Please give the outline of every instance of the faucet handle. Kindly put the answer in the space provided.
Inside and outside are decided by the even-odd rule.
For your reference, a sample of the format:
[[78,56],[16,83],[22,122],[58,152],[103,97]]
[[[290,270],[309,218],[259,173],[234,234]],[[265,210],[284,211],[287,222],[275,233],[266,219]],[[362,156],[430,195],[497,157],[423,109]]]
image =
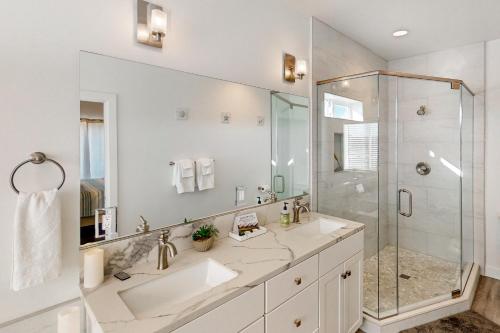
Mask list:
[[146,219],[141,215],[140,218],[141,223],[136,227],[136,232],[145,233],[149,232],[150,227]]
[[170,235],[170,229],[165,229],[167,230],[162,230],[160,233],[159,240],[167,242]]
[[300,205],[301,201],[303,198],[302,196],[297,196],[299,197],[295,197],[293,203],[295,205]]

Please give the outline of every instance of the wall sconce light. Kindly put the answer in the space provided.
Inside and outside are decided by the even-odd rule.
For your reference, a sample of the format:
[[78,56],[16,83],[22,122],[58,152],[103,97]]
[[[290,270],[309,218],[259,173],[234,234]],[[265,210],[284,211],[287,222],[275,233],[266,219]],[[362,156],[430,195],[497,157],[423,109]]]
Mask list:
[[163,37],[165,36],[167,29],[167,13],[159,6],[148,2],[144,0],[137,0],[137,41],[144,44],[162,49],[163,43]]
[[296,60],[295,56],[292,55],[285,52],[284,57],[284,80],[288,82],[295,82],[296,78],[302,80],[307,73],[307,64],[306,60]]

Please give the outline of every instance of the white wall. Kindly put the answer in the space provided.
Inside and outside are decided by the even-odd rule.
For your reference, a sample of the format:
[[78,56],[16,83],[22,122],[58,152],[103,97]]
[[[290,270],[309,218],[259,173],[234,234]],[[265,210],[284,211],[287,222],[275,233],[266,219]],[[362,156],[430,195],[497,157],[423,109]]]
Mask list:
[[500,39],[486,43],[486,151],[486,177],[485,181],[486,199],[486,275],[500,280],[500,210],[499,206],[500,200],[500,151],[499,147],[500,135]]
[[[80,89],[111,93],[117,95],[118,169],[118,231],[121,236],[134,233],[141,215],[147,219],[152,228],[181,223],[185,218],[191,220],[235,209],[235,186],[244,186],[246,204],[257,204],[258,184],[271,184],[271,108],[271,92],[267,90],[124,60],[82,52],[80,59]],[[178,194],[172,183],[173,168],[168,162],[186,158],[194,160],[205,157],[215,159],[215,189]],[[189,110],[187,120],[176,120],[176,111],[181,107]],[[231,121],[228,125],[221,122],[221,112],[231,112]],[[263,126],[257,126],[258,116],[265,118]]]
[[[190,1],[182,0],[164,1],[165,6],[170,10],[170,30],[166,38],[166,47],[160,50],[137,44],[134,39],[134,8],[136,0],[94,0],[73,2],[60,0],[42,1],[28,0],[14,3],[6,1],[0,2],[0,48],[1,52],[0,71],[0,101],[3,120],[0,124],[0,140],[4,143],[0,168],[0,178],[5,180],[0,187],[0,218],[3,236],[0,246],[0,323],[78,296],[79,154],[78,124],[79,106],[78,51],[82,49],[139,61],[307,96],[309,88],[308,80],[299,81],[293,85],[282,82],[282,52],[287,51],[308,60],[310,19],[303,12],[295,11],[286,0],[265,1],[221,0]],[[15,293],[9,290],[11,260],[12,224],[16,197],[6,182],[13,167],[36,150],[43,151],[60,162],[67,170],[67,182],[62,190],[64,251],[64,271],[60,278],[43,286]],[[28,190],[51,186],[59,181],[57,171],[47,166],[39,166],[29,174],[19,175],[19,185]]]
[[[389,61],[389,70],[406,72],[418,74],[462,79],[476,95],[474,101],[474,159],[473,163],[474,171],[474,253],[474,262],[479,263],[484,270],[484,159],[484,81],[485,73],[484,50],[484,43],[477,43],[452,49],[401,59]],[[439,242],[444,238],[438,234],[428,238],[425,234],[412,231],[406,237],[407,243],[411,243],[420,248],[424,247],[428,249],[435,247],[436,252],[440,250]],[[446,113],[448,103],[442,104],[440,113]],[[418,97],[417,90],[413,88],[413,93]],[[411,89],[405,93],[412,95]],[[446,203],[440,202],[441,207]]]

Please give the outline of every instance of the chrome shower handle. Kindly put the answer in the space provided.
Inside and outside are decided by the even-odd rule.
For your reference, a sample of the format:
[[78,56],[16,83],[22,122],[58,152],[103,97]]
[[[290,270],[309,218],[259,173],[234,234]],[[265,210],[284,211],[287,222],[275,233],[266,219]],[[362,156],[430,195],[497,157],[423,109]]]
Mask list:
[[[408,217],[412,216],[412,192],[406,189],[399,189],[398,192],[398,213],[403,216]],[[407,193],[409,198],[409,201],[408,212],[402,212],[401,209],[401,194],[402,192]]]

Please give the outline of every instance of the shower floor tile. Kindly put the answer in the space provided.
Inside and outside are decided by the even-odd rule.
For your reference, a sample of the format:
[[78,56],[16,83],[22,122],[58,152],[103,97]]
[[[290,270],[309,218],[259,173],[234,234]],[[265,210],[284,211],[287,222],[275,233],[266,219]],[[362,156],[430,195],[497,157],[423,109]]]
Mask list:
[[399,274],[399,304],[400,312],[404,311],[404,307],[427,301],[439,296],[451,295],[451,291],[459,287],[461,270],[459,264],[402,248],[399,249],[399,271],[396,270],[396,246],[386,246],[380,252],[380,264],[376,255],[364,260],[364,307],[369,312],[377,312],[377,266],[380,265],[380,314],[394,315],[397,305],[396,273]]

